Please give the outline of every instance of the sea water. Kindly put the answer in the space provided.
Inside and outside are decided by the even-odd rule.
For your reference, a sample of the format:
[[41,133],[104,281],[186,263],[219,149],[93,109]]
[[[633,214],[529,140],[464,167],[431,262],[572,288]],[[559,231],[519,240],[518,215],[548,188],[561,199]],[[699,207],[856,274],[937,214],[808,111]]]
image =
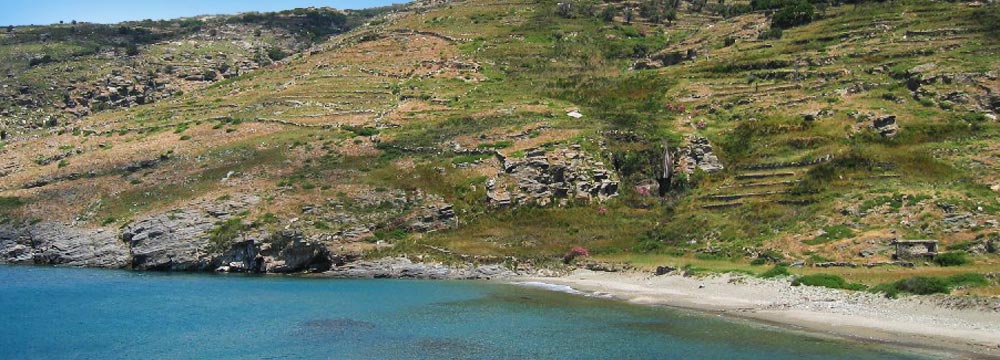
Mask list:
[[630,305],[614,301],[544,290],[535,287],[466,281],[343,280],[274,276],[148,273],[123,271],[19,266],[0,266],[0,359],[538,359],[911,359],[919,357],[880,346],[813,336],[707,314],[656,307]]

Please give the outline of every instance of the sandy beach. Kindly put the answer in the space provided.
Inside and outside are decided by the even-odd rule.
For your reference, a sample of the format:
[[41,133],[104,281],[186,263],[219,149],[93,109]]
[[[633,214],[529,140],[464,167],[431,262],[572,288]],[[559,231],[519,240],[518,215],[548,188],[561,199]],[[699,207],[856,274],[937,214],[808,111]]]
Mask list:
[[520,277],[513,282],[537,286],[544,284],[564,285],[590,296],[606,296],[641,305],[660,305],[705,311],[738,318],[750,319],[784,327],[864,341],[886,343],[950,358],[1000,358],[1000,300],[971,301],[945,296],[909,296],[891,300],[877,294],[805,286],[792,287],[787,279],[762,279],[741,275],[724,274],[701,277],[686,277],[679,275],[656,276],[648,273],[617,273],[579,270],[563,277]]

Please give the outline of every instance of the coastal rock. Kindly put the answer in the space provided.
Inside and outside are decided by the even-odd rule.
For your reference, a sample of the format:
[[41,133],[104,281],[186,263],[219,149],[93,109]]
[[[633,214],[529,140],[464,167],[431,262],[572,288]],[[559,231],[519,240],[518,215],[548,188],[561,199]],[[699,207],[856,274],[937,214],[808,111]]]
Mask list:
[[143,218],[127,225],[122,229],[121,240],[129,245],[132,256],[132,268],[138,270],[204,271],[214,269],[214,258],[220,256],[234,244],[213,244],[211,233],[217,227],[219,222],[227,220],[248,205],[260,201],[255,197],[246,197],[241,199],[221,202],[200,202],[189,208],[172,211]]
[[129,252],[126,246],[118,240],[113,230],[78,228],[55,222],[44,222],[19,228],[6,227],[0,228],[0,263],[10,263],[110,268],[121,268],[127,266],[130,260]]
[[138,270],[204,271],[211,267],[212,259],[208,249],[210,245],[210,232],[215,226],[216,221],[225,218],[212,216],[205,212],[189,209],[156,215],[128,225],[123,229],[122,240],[130,245],[133,260],[132,268]]
[[259,259],[263,267],[261,272],[275,273],[310,272],[317,272],[329,270],[334,263],[334,258],[327,247],[319,243],[306,240],[300,232],[290,231],[282,231],[268,237],[264,243],[259,246],[255,260]]
[[440,264],[415,263],[408,259],[401,258],[386,258],[375,260],[366,260],[349,263],[337,266],[323,274],[338,278],[353,278],[360,279],[383,278],[432,279],[493,279],[513,276],[516,273],[498,265],[475,266],[471,265],[465,268],[454,268]]

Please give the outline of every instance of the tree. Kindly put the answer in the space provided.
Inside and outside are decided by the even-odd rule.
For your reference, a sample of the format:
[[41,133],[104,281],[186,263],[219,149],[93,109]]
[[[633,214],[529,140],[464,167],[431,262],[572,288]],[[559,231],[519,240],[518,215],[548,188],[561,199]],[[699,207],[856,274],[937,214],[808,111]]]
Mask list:
[[633,20],[633,15],[632,8],[627,6],[624,10],[624,19],[626,24],[631,24],[632,18]]
[[815,18],[815,9],[812,4],[805,0],[800,0],[799,2],[782,7],[779,11],[775,13],[772,19],[773,26],[780,28],[786,28],[809,23]]
[[664,16],[667,21],[671,26],[673,22],[677,20],[677,14],[676,10],[672,9],[668,9],[664,15]]
[[12,25],[8,25],[7,28],[7,33],[12,33],[14,30],[14,26]]

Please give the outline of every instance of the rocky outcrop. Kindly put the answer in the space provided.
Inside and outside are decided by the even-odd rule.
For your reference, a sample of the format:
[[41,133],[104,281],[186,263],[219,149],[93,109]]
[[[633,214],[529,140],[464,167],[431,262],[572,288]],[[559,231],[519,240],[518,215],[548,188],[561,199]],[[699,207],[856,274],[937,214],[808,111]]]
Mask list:
[[211,244],[211,232],[216,226],[216,222],[229,218],[221,213],[216,216],[208,212],[192,209],[187,209],[160,214],[140,220],[126,226],[122,232],[122,240],[130,246],[133,260],[131,268],[139,270],[202,271],[211,269],[213,256],[209,248]]
[[420,279],[494,279],[510,277],[517,274],[499,265],[493,265],[477,266],[471,265],[461,268],[454,268],[440,264],[415,263],[406,258],[385,258],[371,261],[358,261],[335,267],[324,274],[332,277],[343,278],[397,278]]
[[[131,268],[138,270],[190,271],[206,271],[264,273],[318,272],[328,270],[334,263],[335,258],[323,244],[306,239],[300,231],[288,230],[267,234],[250,230],[231,215],[243,210],[248,203],[255,203],[258,199],[250,197],[237,201],[207,204],[201,207],[174,211],[145,218],[128,225],[122,230],[121,239],[130,246],[132,257]],[[226,235],[226,225],[238,229]]]
[[577,144],[569,148],[548,151],[541,149],[527,150],[523,158],[513,158],[497,152],[497,157],[503,169],[503,174],[496,178],[490,179],[487,184],[487,201],[490,206],[497,207],[526,204],[545,206],[559,199],[561,204],[573,199],[588,201],[594,200],[603,201],[618,195],[619,182],[613,172],[607,169],[603,163],[594,159],[580,149]]
[[43,222],[18,228],[8,226],[0,228],[0,263],[79,266],[84,267],[119,268],[127,266],[131,260],[127,246],[118,240],[116,231],[104,229],[95,229],[79,228],[55,222]]
[[343,263],[341,258],[332,255],[327,247],[319,243],[306,240],[301,232],[285,230],[269,235],[260,240],[248,240],[236,243],[220,256],[213,259],[212,264],[217,272],[267,273],[319,272],[328,270],[336,263]]
[[449,204],[441,204],[439,205],[429,205],[419,212],[411,222],[407,226],[407,230],[415,232],[425,232],[433,230],[440,230],[449,228],[457,222],[455,211],[453,206]]
[[268,237],[265,242],[259,245],[258,255],[264,267],[258,268],[258,272],[279,273],[287,273],[308,271],[313,272],[325,271],[331,268],[335,262],[342,263],[342,259],[333,257],[328,248],[319,243],[306,240],[302,233],[294,231],[282,231]]
[[719,159],[714,153],[712,146],[707,138],[699,136],[690,136],[685,139],[685,145],[679,148],[676,153],[675,168],[677,173],[692,174],[699,169],[709,173],[723,170],[724,166]]
[[896,122],[896,115],[886,115],[877,117],[873,121],[872,128],[883,137],[888,138],[894,137],[898,134],[899,128]]

